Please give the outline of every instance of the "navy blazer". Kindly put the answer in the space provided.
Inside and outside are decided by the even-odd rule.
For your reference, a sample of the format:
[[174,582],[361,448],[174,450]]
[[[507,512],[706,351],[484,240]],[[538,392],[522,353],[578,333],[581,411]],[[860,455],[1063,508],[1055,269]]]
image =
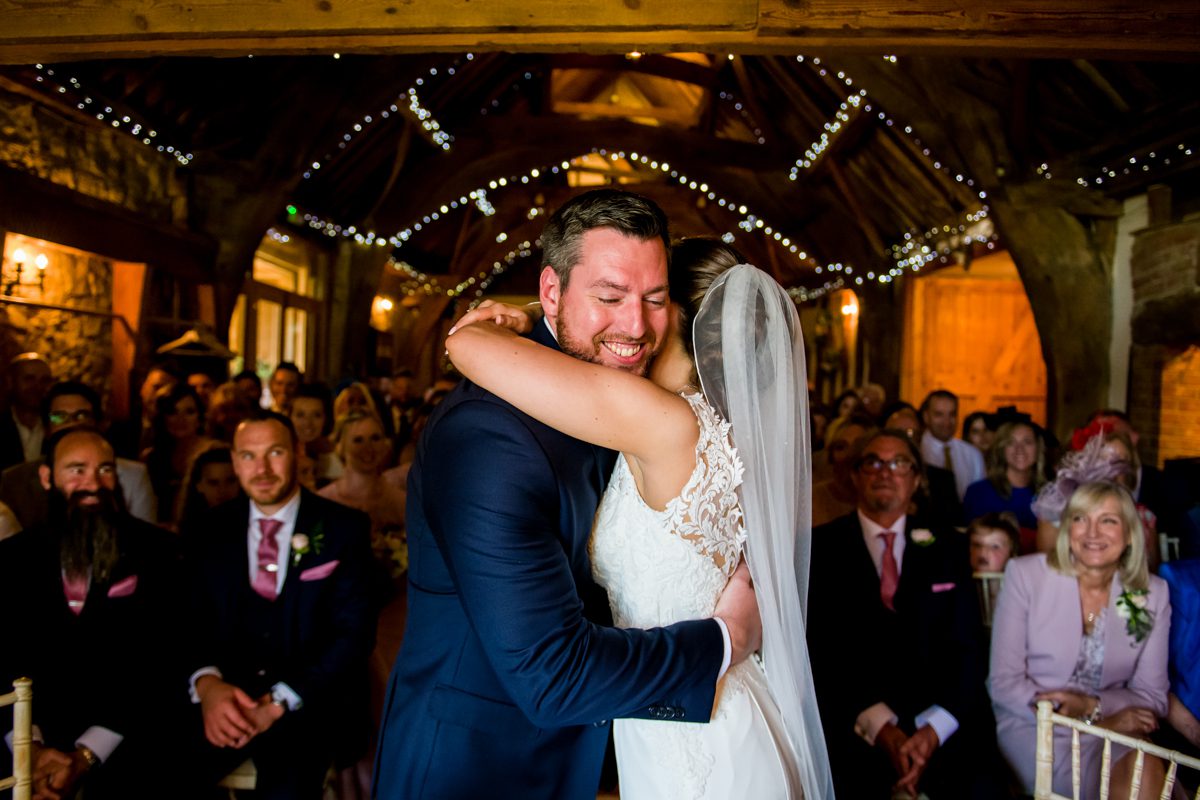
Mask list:
[[[154,737],[175,741],[186,706],[186,693],[179,691],[186,678],[177,641],[186,633],[180,622],[183,606],[177,540],[172,534],[126,515],[119,524],[119,559],[107,584],[92,583],[80,615],[69,610],[63,587],[57,538],[43,526],[27,529],[0,543],[0,616],[8,641],[0,649],[0,693],[17,677],[31,677],[34,683],[33,723],[40,727],[48,745],[66,751],[74,750],[76,738],[94,724],[125,736],[118,753],[147,745]],[[11,731],[11,707],[0,710],[0,733]]]
[[[709,619],[646,631],[612,629],[606,599],[591,578],[588,544],[594,514],[615,460],[613,453],[570,438],[538,422],[466,380],[436,409],[419,443],[408,486],[409,612],[404,640],[392,675],[378,747],[373,796],[379,798],[595,798],[607,735],[607,719],[634,716],[708,721],[724,647],[718,625]],[[558,347],[544,324],[537,324],[531,338],[547,346]]]
[[[256,676],[229,634],[243,615],[249,581],[248,545],[249,500],[242,496],[215,509],[194,531],[187,545],[194,619],[190,666],[192,671],[207,666],[218,666],[226,680],[250,692],[262,692],[278,681],[286,682],[303,700],[302,715],[353,722],[364,699],[367,660],[374,644],[375,616],[368,598],[368,573],[370,561],[369,522],[366,515],[302,489],[295,533],[306,533],[314,543],[321,536],[320,553],[315,545],[297,561],[290,561],[279,602],[285,616],[276,673]],[[331,727],[327,732],[331,741],[346,734]],[[319,568],[332,562],[338,562],[330,572]]]
[[[932,541],[914,543],[912,517],[907,518],[906,543],[892,612],[883,605],[879,592],[880,579],[864,541],[857,511],[814,529],[809,597],[808,636],[815,685],[839,796],[872,766],[862,758],[865,743],[853,730],[859,713],[883,701],[899,716],[899,726],[911,734],[915,716],[936,703],[956,717],[961,728],[949,741],[970,736],[987,699],[983,690],[985,673],[982,624],[968,557],[966,537],[949,528],[932,530]],[[882,776],[889,787],[895,775]],[[859,796],[857,788],[848,794]]]

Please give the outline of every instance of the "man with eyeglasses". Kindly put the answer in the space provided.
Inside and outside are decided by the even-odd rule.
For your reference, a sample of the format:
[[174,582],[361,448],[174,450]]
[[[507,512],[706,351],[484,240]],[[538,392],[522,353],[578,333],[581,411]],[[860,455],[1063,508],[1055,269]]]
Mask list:
[[985,669],[982,628],[964,537],[952,528],[932,528],[912,513],[912,500],[923,478],[920,452],[904,431],[887,429],[862,440],[854,464],[857,509],[813,531],[808,632],[814,677],[838,796],[870,799],[923,792],[934,800],[946,797],[991,797],[1002,780],[994,779],[995,750],[984,688]]
[[[75,426],[98,428],[102,420],[99,395],[90,387],[77,381],[63,381],[52,385],[42,403],[42,420],[48,438],[58,431]],[[48,508],[48,495],[39,478],[39,468],[44,462],[44,457],[7,468],[0,475],[0,500],[10,507],[24,528],[36,527],[46,521]],[[157,518],[157,500],[150,483],[146,466],[140,462],[118,457],[116,461],[118,489],[122,492],[128,514],[153,524]]]

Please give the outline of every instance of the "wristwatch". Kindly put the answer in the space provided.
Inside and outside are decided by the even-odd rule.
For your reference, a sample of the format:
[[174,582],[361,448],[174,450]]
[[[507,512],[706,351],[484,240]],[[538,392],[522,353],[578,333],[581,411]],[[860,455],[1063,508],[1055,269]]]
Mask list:
[[1102,718],[1102,703],[1100,697],[1095,697],[1096,702],[1094,707],[1091,712],[1082,717],[1082,721],[1088,724],[1094,724]]
[[79,753],[86,763],[88,771],[100,763],[100,760],[96,754],[89,748],[83,745],[77,745],[76,749]]
[[288,700],[284,692],[277,687],[273,687],[270,694],[270,702],[274,705],[279,707],[285,713],[290,710],[289,707]]

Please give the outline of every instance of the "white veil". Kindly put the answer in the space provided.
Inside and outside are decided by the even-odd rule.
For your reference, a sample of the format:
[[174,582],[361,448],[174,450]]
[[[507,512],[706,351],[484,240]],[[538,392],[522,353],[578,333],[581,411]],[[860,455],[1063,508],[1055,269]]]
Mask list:
[[747,534],[747,556],[763,627],[763,660],[770,690],[779,707],[807,800],[830,800],[834,795],[831,773],[817,705],[806,641],[806,611],[811,539],[811,463],[805,354],[798,317],[792,299],[770,276],[750,265],[737,265],[719,276],[707,291],[693,326],[697,370],[705,397],[732,426],[732,439],[745,468],[741,497]]

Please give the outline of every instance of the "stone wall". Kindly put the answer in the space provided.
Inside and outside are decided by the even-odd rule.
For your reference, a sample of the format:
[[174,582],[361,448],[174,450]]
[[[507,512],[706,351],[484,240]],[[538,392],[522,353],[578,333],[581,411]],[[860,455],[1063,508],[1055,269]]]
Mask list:
[[[0,356],[4,363],[20,352],[37,351],[48,361],[55,379],[78,379],[93,387],[105,398],[110,395],[112,375],[112,320],[104,317],[4,303],[0,303]],[[113,263],[92,255],[46,247],[37,248],[51,259],[46,271],[44,290],[40,294],[30,287],[15,289],[14,297],[60,306],[104,312],[111,312]]]
[[176,174],[176,163],[129,134],[109,128],[82,115],[48,107],[27,97],[0,89],[0,163],[92,197],[122,206],[157,222],[181,223],[186,217],[186,191]]
[[1200,456],[1200,312],[1200,221],[1192,220],[1177,223],[1154,225],[1136,233],[1131,263],[1134,301],[1129,412],[1142,437],[1138,447],[1145,460],[1160,465],[1167,459]]

